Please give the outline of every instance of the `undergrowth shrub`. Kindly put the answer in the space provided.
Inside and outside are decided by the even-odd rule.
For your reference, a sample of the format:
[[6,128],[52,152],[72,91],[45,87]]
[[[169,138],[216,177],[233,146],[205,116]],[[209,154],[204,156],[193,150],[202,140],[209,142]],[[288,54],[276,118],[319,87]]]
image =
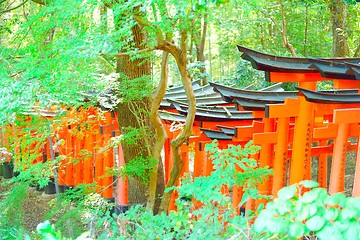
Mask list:
[[[311,181],[303,181],[298,184],[291,185],[280,190],[277,198],[267,204],[265,209],[259,214],[253,226],[253,230],[262,234],[265,238],[275,235],[282,239],[298,239],[303,236],[315,236],[319,239],[324,239],[328,240],[335,239],[357,240],[360,239],[360,198],[347,197],[342,193],[337,193],[330,196],[324,188],[318,188],[318,183]],[[310,191],[303,191],[310,188]]]
[[94,189],[94,186],[90,184],[84,184],[68,190],[56,199],[54,199],[50,202],[52,210],[47,214],[46,218],[55,222],[54,227],[61,232],[61,235],[65,237],[74,238],[89,229],[91,231],[97,220],[105,215],[113,206],[113,204],[102,198],[100,194],[93,193],[90,189]]
[[176,201],[177,211],[172,211],[155,215],[141,206],[134,206],[124,214],[120,214],[116,219],[110,217],[101,219],[98,223],[98,227],[104,227],[97,233],[98,239],[198,239],[202,238],[213,239],[219,239],[237,236],[244,238],[250,238],[253,234],[249,226],[249,221],[253,220],[253,213],[249,213],[245,216],[239,214],[239,210],[238,206],[232,206],[230,190],[235,186],[239,186],[243,188],[244,192],[243,198],[240,204],[241,205],[250,199],[267,198],[269,196],[261,196],[256,188],[257,184],[261,183],[272,171],[266,168],[258,168],[256,160],[249,156],[258,152],[259,147],[248,143],[245,147],[229,145],[228,149],[219,149],[217,141],[212,143],[207,145],[206,150],[214,166],[214,170],[209,177],[200,177],[193,179],[189,176],[183,178],[181,186],[172,188],[180,194],[178,200]]
[[3,195],[0,204],[0,239],[22,239],[18,236],[23,236],[25,233],[23,218],[24,212],[22,208],[25,199],[27,195],[28,184],[23,182],[18,182],[12,184],[9,191],[0,193]]
[[[214,165],[214,170],[210,176],[192,179],[191,176],[184,176],[181,186],[173,187],[180,197],[176,201],[177,211],[155,215],[140,205],[134,206],[125,213],[118,215],[112,215],[108,211],[92,225],[88,225],[88,231],[83,233],[78,239],[178,239],[308,239],[360,239],[360,198],[347,198],[342,192],[330,196],[325,189],[319,188],[317,183],[312,181],[304,181],[281,189],[275,199],[259,194],[256,186],[264,180],[272,171],[267,168],[258,168],[257,161],[250,157],[259,150],[259,147],[248,144],[244,147],[229,145],[228,149],[219,149],[216,141],[205,147]],[[265,198],[269,200],[265,207],[261,205],[254,211],[249,211],[244,214],[239,214],[239,207],[251,199],[258,199]],[[61,231],[57,231],[48,221],[39,225],[38,230],[43,236],[51,236],[55,239],[63,239]],[[233,206],[231,199],[231,189],[235,186],[241,186],[244,192],[242,199],[238,206]]]

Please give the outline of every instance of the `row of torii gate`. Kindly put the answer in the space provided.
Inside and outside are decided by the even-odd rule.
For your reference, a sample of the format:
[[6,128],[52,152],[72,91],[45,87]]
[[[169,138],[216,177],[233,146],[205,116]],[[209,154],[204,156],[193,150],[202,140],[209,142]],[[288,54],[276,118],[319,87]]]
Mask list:
[[[249,61],[256,70],[265,71],[266,79],[276,84],[268,88],[257,91],[246,89],[239,89],[214,83],[201,87],[197,82],[193,82],[197,108],[192,136],[182,147],[184,165],[182,173],[191,172],[193,177],[210,175],[213,167],[204,150],[204,146],[213,139],[217,139],[221,148],[226,148],[228,144],[244,144],[251,140],[262,147],[256,158],[260,167],[270,166],[275,174],[258,187],[262,194],[276,194],[284,186],[313,178],[312,167],[313,157],[318,157],[317,180],[321,187],[327,188],[330,194],[344,192],[346,157],[348,151],[357,151],[355,175],[352,196],[360,197],[360,145],[351,142],[348,138],[356,138],[359,143],[360,103],[360,58],[315,59],[303,58],[281,57],[261,53],[238,45],[238,49],[242,54],[242,58]],[[116,163],[120,166],[124,163],[121,146],[101,150],[112,136],[119,135],[117,117],[114,113],[106,112],[105,118],[94,121],[93,126],[68,125],[58,128],[58,136],[66,142],[58,148],[58,154],[66,156],[60,162],[58,172],[59,186],[63,188],[76,186],[82,183],[96,183],[98,192],[106,199],[116,198],[117,206],[127,206],[127,186],[126,179],[117,179],[117,192],[113,186],[114,177],[106,173],[106,169],[113,167]],[[164,146],[165,183],[168,181],[172,165],[170,142],[179,132],[178,125],[185,121],[187,110],[186,98],[182,87],[172,87],[166,94],[159,111],[169,137]],[[51,154],[49,140],[38,148],[34,145],[22,150],[24,152],[33,150],[42,151],[34,162],[49,161]],[[284,91],[279,87],[282,82],[298,82],[298,91]],[[316,91],[319,81],[333,81],[334,90]],[[237,206],[241,200],[242,193],[239,188],[234,188],[232,192],[233,205]],[[6,131],[2,133],[3,145],[10,144],[7,140],[11,134],[6,135]],[[189,151],[194,151],[193,168],[190,166]],[[91,118],[97,109],[91,109],[83,114]],[[249,200],[248,208],[255,207]],[[329,166],[328,156],[333,156]],[[174,209],[174,204],[170,204],[170,209]],[[177,197],[174,192],[173,201]],[[194,145],[194,149],[188,147]]]

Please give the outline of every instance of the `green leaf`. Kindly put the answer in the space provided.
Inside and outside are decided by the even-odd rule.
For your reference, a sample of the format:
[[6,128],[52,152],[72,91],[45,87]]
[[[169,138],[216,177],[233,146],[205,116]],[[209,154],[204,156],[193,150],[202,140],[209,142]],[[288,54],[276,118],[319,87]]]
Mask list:
[[317,237],[320,239],[333,239],[334,235],[336,232],[333,228],[329,226],[325,226],[325,227],[321,229],[321,230],[316,233]]
[[296,185],[290,185],[292,186],[285,187],[280,190],[279,189],[278,196],[279,198],[283,200],[287,200],[293,198],[295,196],[296,190],[297,190]]
[[348,240],[356,240],[360,239],[360,229],[358,224],[356,223],[354,224],[352,224],[345,232],[345,239]]
[[325,213],[325,219],[330,220],[336,220],[339,214],[339,209],[335,208],[328,208]]
[[317,182],[309,180],[304,180],[299,183],[299,184],[307,188],[314,188],[319,186],[319,184]]
[[286,233],[287,226],[287,222],[282,219],[278,218],[270,218],[267,222],[267,227],[268,231],[272,233],[276,233],[281,234],[281,235]]
[[330,196],[326,198],[324,202],[326,203],[324,204],[327,204],[331,206],[336,206],[336,205],[340,206],[344,206],[346,204],[347,200],[345,195],[341,193],[337,193],[335,194]]
[[307,221],[306,222],[306,227],[311,231],[318,231],[324,226],[325,222],[325,221],[322,217],[318,216],[315,216],[311,218]]
[[274,206],[276,207],[277,211],[280,215],[284,215],[291,211],[292,209],[293,211],[293,206],[292,202],[288,201],[282,201],[279,199],[275,199],[274,202]]
[[302,224],[298,222],[293,222],[295,223],[291,223],[289,227],[288,233],[290,237],[299,238],[303,236],[305,232],[305,225]]
[[324,191],[326,191],[326,190],[318,188],[319,189],[314,189],[308,192],[305,192],[301,198],[300,198],[302,202],[307,203],[311,203],[317,200],[322,194],[323,196]]

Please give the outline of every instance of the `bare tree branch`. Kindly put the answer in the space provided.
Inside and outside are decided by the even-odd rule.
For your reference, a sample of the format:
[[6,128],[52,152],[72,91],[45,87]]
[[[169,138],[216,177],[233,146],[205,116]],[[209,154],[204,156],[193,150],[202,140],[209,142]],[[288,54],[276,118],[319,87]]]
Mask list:
[[0,11],[0,14],[5,14],[3,13],[9,12],[21,7],[22,6],[29,1],[27,0],[25,0],[25,1],[18,5],[14,7],[4,10]]
[[287,31],[287,27],[285,21],[285,14],[284,5],[282,0],[280,0],[281,11],[282,23],[282,31],[281,31],[283,43],[285,48],[288,49],[293,57],[296,57],[295,49],[293,47],[288,41]]
[[145,19],[140,16],[136,14],[134,16],[135,21],[141,26],[143,27],[146,26],[152,28],[156,34],[157,38],[157,41],[159,45],[165,44],[164,43],[164,37],[162,31],[158,28],[152,24],[146,19]]
[[356,49],[354,53],[354,57],[359,57],[360,55],[360,42],[359,40],[359,44]]

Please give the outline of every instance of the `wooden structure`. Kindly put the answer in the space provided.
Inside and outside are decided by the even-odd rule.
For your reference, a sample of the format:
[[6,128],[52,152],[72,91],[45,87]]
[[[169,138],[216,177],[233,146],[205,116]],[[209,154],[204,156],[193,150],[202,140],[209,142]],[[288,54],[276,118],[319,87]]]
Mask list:
[[[214,83],[202,87],[197,82],[193,82],[197,108],[192,136],[182,147],[184,166],[181,173],[192,172],[193,177],[210,175],[213,167],[204,150],[204,145],[214,139],[218,139],[220,148],[226,148],[228,144],[244,144],[251,140],[262,147],[257,157],[258,165],[262,167],[268,166],[274,169],[274,175],[258,187],[262,194],[275,194],[283,187],[312,177],[312,162],[314,157],[318,157],[317,178],[321,186],[329,189],[329,193],[344,192],[344,183],[346,156],[347,151],[357,151],[357,155],[353,196],[360,196],[360,146],[358,142],[360,138],[359,128],[360,116],[360,59],[319,59],[280,57],[261,53],[238,45],[238,49],[242,54],[242,58],[249,61],[256,70],[265,71],[266,80],[276,83],[285,82],[297,82],[299,87],[296,91],[284,91],[278,85],[257,91],[245,89],[238,89]],[[103,118],[93,122],[91,127],[85,124],[71,123],[60,127],[47,139],[22,149],[14,148],[15,153],[27,154],[31,151],[37,151],[39,155],[32,163],[54,160],[55,154],[63,157],[59,164],[58,171],[59,185],[62,190],[81,184],[96,183],[96,189],[104,198],[112,200],[116,197],[118,209],[125,211],[127,204],[127,186],[125,178],[118,178],[116,196],[113,185],[114,178],[106,171],[115,165],[122,166],[124,162],[121,146],[106,148],[109,138],[120,135],[116,114],[107,111]],[[170,145],[170,141],[178,134],[187,113],[187,101],[182,87],[172,87],[166,94],[159,111],[169,138],[164,145],[164,160],[165,182],[169,181],[169,176],[173,163]],[[8,141],[12,138],[16,139],[17,130],[8,125],[1,134],[1,145],[8,148],[18,140]],[[327,91],[316,91],[317,81],[333,81],[334,89]],[[242,194],[240,188],[233,188],[233,205],[238,207]],[[98,110],[94,108],[81,113],[85,119],[93,118]],[[34,111],[25,114],[39,114],[43,117],[53,118],[55,113]],[[194,145],[193,168],[190,163],[189,150],[190,143]],[[60,138],[66,142],[55,149],[53,147]],[[349,143],[349,137],[357,138],[357,143]],[[333,160],[329,166],[327,159],[330,155]],[[173,203],[169,209],[175,208]]]

